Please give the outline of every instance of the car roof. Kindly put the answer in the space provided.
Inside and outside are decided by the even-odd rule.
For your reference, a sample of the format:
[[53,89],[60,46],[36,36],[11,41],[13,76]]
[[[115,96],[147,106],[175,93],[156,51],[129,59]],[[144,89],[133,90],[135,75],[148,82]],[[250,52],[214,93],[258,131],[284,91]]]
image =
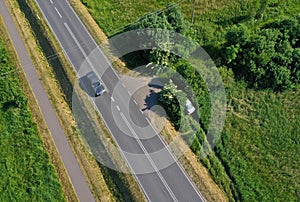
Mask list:
[[192,104],[190,100],[188,99],[186,99],[186,105],[188,105]]
[[91,83],[100,82],[101,83],[98,78],[94,72],[91,72],[86,75],[89,80]]

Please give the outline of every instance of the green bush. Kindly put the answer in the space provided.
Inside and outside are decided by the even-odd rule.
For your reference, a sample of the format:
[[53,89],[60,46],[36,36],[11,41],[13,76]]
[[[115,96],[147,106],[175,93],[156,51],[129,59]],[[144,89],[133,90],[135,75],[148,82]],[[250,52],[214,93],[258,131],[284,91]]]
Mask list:
[[296,85],[299,85],[298,79],[299,71],[298,56],[297,51],[299,47],[297,40],[300,35],[298,18],[289,17],[288,19],[267,24],[256,31],[250,32],[248,28],[242,25],[240,26],[234,26],[226,33],[226,42],[224,45],[224,65],[227,65],[233,68],[238,77],[242,78],[249,82],[253,87],[268,88],[278,91],[289,89]]

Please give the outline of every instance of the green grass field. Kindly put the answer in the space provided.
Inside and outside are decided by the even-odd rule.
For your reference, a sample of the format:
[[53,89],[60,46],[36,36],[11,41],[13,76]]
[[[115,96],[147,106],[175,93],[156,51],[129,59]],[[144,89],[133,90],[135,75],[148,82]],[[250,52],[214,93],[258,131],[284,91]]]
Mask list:
[[[148,0],[150,1],[142,0],[137,1],[127,0],[122,0],[118,1],[114,0],[81,0],[88,9],[98,24],[107,35],[110,36],[122,30],[125,26],[130,24],[137,20],[145,14],[150,13],[156,10],[163,9],[168,3],[173,2],[177,3],[181,8],[187,20],[192,22],[193,0]],[[205,30],[207,37],[213,36],[216,38],[226,27],[236,23],[245,21],[250,17],[254,15],[254,11],[259,9],[259,0],[196,0],[194,23],[193,26],[198,27],[206,26]],[[262,16],[264,18],[268,18],[272,19],[285,14],[293,15],[300,12],[300,2],[295,0],[284,1],[278,0],[272,0],[272,5],[268,11],[268,15]],[[200,31],[203,31],[200,27]]]
[[[297,201],[300,197],[300,161],[299,157],[300,149],[300,90],[277,93],[267,90],[257,90],[249,89],[238,81],[233,83],[227,88],[228,102],[228,110],[225,127],[220,141],[215,149],[215,154],[222,164],[223,168],[219,169],[210,163],[205,163],[215,180],[226,191],[227,195],[232,194],[231,200],[244,201]],[[247,24],[251,29],[255,29],[263,24],[273,20],[300,13],[300,1],[292,0],[285,1],[277,0],[269,0],[269,6],[264,13],[260,15],[260,20],[248,20],[259,14],[261,8],[258,0],[209,0],[199,0],[196,5],[194,26],[196,31],[194,39],[205,46],[210,53],[220,44],[224,42],[224,32],[233,25],[242,22]],[[153,0],[149,1],[140,0],[136,2],[129,0],[116,1],[112,0],[82,0],[98,24],[108,36],[112,36],[130,23],[133,22],[146,13],[162,8],[170,1]],[[179,3],[187,20],[191,19],[193,1],[184,0],[175,2]],[[224,178],[229,177],[231,182]],[[210,45],[216,47],[210,49]]]
[[0,201],[65,201],[62,189],[56,173],[47,153],[43,147],[43,144],[38,132],[36,124],[33,120],[32,115],[27,104],[27,100],[22,89],[17,73],[5,44],[2,38],[0,38],[0,180]]
[[242,88],[235,87],[232,94],[229,98],[231,109],[227,116],[225,129],[222,138],[217,147],[216,152],[234,183],[242,201],[297,201],[300,196],[300,185],[299,181],[300,177],[300,165],[299,161],[300,143],[300,91],[274,94],[273,92],[263,91],[246,90]]

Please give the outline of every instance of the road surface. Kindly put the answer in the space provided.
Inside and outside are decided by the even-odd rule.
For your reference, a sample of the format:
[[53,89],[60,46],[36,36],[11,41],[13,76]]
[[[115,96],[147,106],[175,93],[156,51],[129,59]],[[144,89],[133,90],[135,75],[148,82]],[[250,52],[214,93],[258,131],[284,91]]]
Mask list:
[[[97,71],[105,85],[108,92],[94,100],[96,106],[106,125],[121,151],[130,168],[146,197],[150,201],[205,201],[201,194],[176,160],[172,153],[167,149],[165,143],[153,128],[149,124],[145,116],[131,98],[131,95],[123,82],[121,86],[118,74],[111,67],[108,61],[72,8],[67,0],[36,0],[39,7],[67,57],[79,76],[85,76],[80,71],[84,64],[94,70],[97,66]],[[172,162],[169,166],[165,166],[168,162]],[[158,153],[154,152],[161,151]]]
[[39,105],[43,116],[49,129],[54,141],[56,147],[60,155],[64,165],[70,178],[74,188],[79,200],[84,201],[90,202],[95,201],[93,196],[71,148],[56,115],[54,110],[40,81],[36,71],[30,58],[27,52],[23,42],[18,32],[11,16],[3,0],[0,0],[0,12],[7,29],[9,33],[25,73],[32,90]]

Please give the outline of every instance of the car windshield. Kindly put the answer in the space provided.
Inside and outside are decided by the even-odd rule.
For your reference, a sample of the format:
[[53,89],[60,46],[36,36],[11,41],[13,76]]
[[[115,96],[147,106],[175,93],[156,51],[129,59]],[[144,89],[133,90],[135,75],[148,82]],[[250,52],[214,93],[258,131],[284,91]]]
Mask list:
[[187,109],[190,110],[191,110],[195,107],[192,106],[192,104],[188,104],[190,105],[187,105]]
[[93,88],[95,88],[99,86],[100,84],[100,82],[96,82],[94,83],[93,84]]

